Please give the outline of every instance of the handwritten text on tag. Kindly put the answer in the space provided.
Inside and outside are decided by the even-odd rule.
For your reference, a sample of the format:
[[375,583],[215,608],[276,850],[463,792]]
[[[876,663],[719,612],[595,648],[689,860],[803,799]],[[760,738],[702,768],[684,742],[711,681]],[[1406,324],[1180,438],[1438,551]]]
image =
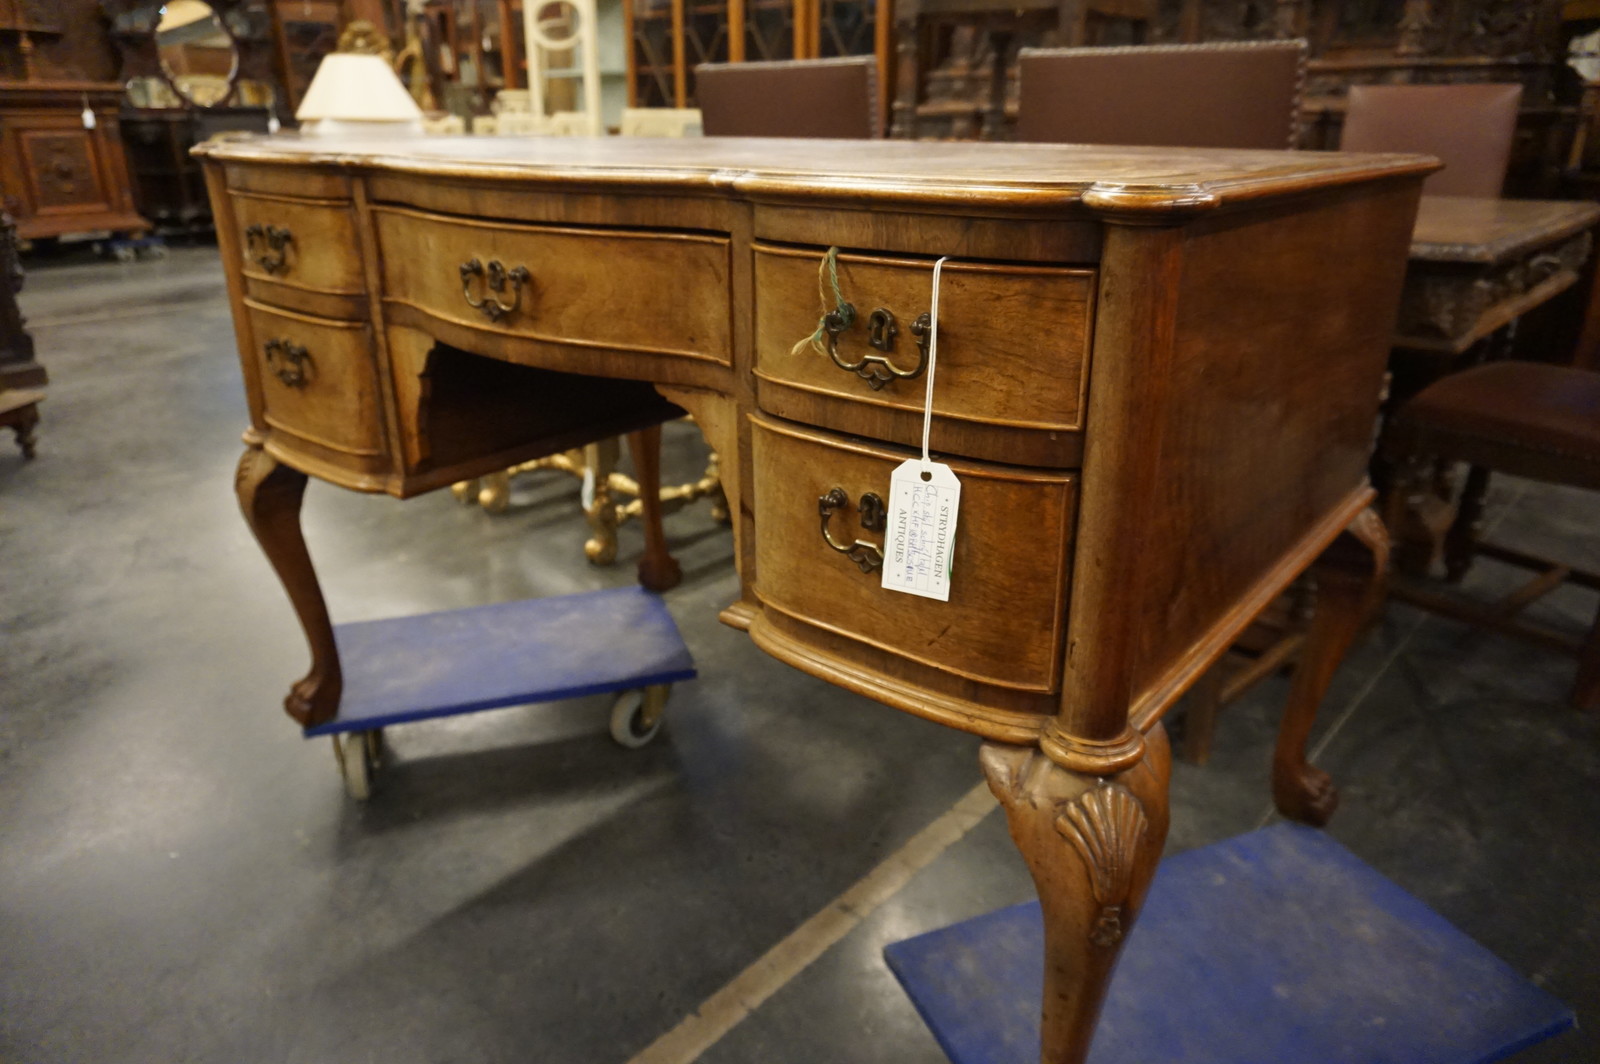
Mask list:
[[924,480],[924,462],[911,458],[896,468],[891,477],[882,583],[884,588],[943,601],[949,600],[961,484],[948,466],[938,462],[925,465],[930,479]]

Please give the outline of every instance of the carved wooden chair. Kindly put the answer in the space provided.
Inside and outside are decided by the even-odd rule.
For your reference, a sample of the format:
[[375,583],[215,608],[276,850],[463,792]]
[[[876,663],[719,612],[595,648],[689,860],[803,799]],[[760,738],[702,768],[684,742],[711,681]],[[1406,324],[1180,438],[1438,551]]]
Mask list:
[[1521,84],[1351,86],[1340,144],[1341,150],[1367,152],[1416,152],[1434,155],[1445,163],[1445,168],[1424,181],[1424,195],[1499,197],[1505,180],[1522,96]]
[[[1384,448],[1402,475],[1390,497],[1390,507],[1404,506],[1406,492],[1427,490],[1437,460],[1470,462],[1469,481],[1485,481],[1492,470],[1556,484],[1600,490],[1600,373],[1572,367],[1506,361],[1486,364],[1436,381],[1404,405],[1390,421]],[[1409,583],[1396,584],[1395,596],[1424,608],[1487,628],[1527,638],[1578,657],[1579,667],[1570,702],[1579,709],[1600,710],[1600,613],[1586,638],[1579,639],[1518,616],[1528,605],[1565,582],[1600,591],[1600,575],[1479,539],[1482,489],[1468,491],[1444,542],[1447,579],[1459,582],[1477,556],[1487,556],[1535,572],[1533,579],[1493,604],[1482,605]]]
[[852,139],[879,138],[884,134],[877,78],[877,60],[871,56],[822,59],[706,64],[695,67],[696,89],[706,136],[765,136]]
[[1304,40],[1022,50],[1019,57],[1018,140],[1033,142],[1278,149],[1295,147],[1307,52]]

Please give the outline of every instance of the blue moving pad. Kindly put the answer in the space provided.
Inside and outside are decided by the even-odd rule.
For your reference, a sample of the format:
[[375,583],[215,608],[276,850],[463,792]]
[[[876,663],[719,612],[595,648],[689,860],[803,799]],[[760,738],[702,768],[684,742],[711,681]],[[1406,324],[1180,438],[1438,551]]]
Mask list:
[[638,587],[621,588],[336,626],[335,637],[343,665],[344,685],[339,712],[332,721],[304,730],[311,737],[514,705],[550,701],[692,679],[696,674],[691,656],[661,598]]
[[[1115,972],[1089,1064],[1487,1064],[1574,1026],[1572,1012],[1318,830],[1282,823],[1164,861]],[[1038,902],[1022,904],[886,947],[885,958],[954,1064],[1038,1064],[1043,934]]]

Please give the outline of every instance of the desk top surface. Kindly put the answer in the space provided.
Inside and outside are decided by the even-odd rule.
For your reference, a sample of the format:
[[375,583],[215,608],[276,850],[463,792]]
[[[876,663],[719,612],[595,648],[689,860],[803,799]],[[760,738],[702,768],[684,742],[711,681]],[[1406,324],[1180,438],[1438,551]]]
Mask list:
[[1518,200],[1467,197],[1427,196],[1421,200],[1410,255],[1413,260],[1475,264],[1493,264],[1557,242],[1600,221],[1600,204],[1584,201]]
[[355,140],[278,135],[218,139],[199,146],[195,153],[225,163],[338,166],[558,186],[596,186],[643,191],[716,192],[760,198],[845,200],[1044,211],[1082,206],[1107,214],[1187,213],[1362,181],[1425,174],[1437,167],[1430,156],[964,142],[848,141],[771,138],[658,138],[424,137]]

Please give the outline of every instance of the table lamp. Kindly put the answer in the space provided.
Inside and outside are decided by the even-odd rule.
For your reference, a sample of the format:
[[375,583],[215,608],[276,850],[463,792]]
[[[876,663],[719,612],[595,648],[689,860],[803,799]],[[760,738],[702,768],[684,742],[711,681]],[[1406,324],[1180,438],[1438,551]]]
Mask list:
[[341,49],[325,55],[296,113],[303,135],[361,138],[422,135],[423,113],[382,55],[344,47],[347,39],[354,41],[355,23],[341,40]]

